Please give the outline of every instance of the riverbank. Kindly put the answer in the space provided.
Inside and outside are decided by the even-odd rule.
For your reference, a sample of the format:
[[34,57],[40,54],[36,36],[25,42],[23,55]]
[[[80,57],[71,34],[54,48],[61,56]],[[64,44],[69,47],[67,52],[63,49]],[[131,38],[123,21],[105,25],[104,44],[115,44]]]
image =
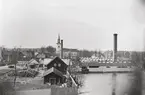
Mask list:
[[[84,73],[125,73],[134,72],[135,68],[119,68],[115,67],[117,68],[112,67],[108,68],[104,67],[100,67],[98,68],[87,68],[88,70],[89,71],[85,72]],[[81,71],[77,72],[79,73],[83,73],[84,72]]]

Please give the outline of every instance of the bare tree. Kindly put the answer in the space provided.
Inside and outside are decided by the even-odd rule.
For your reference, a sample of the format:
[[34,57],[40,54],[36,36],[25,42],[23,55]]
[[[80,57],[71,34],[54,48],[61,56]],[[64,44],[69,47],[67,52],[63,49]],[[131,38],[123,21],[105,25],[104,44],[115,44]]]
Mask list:
[[18,56],[18,49],[14,48],[12,52],[12,62],[11,63],[15,65],[14,68],[15,66],[15,72],[14,85],[15,87],[17,75],[17,68],[16,67]]

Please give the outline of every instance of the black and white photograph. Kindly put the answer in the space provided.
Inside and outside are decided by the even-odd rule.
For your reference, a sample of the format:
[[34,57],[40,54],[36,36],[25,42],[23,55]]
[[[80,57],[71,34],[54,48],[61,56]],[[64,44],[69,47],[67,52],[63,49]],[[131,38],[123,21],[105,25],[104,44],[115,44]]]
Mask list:
[[145,0],[0,0],[0,95],[145,95]]

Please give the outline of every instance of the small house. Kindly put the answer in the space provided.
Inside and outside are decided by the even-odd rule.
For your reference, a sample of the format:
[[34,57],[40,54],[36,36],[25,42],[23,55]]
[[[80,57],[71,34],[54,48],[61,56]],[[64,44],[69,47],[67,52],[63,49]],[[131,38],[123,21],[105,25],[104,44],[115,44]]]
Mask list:
[[47,69],[47,70],[53,67],[58,70],[64,74],[66,74],[67,70],[68,64],[63,61],[63,60],[58,57],[56,57],[53,59],[46,65]]
[[39,64],[35,59],[32,59],[28,62],[27,66],[28,68],[32,68],[32,69],[39,65]]
[[44,85],[46,83],[50,83],[51,85],[55,85],[58,84],[56,85],[63,84],[65,82],[66,78],[63,74],[63,73],[53,67],[44,72],[43,76],[44,78]]
[[26,67],[26,63],[27,65],[29,61],[17,61],[17,66]]
[[5,60],[7,62],[11,62],[12,60],[12,51],[4,50],[2,52],[2,56],[3,60]]

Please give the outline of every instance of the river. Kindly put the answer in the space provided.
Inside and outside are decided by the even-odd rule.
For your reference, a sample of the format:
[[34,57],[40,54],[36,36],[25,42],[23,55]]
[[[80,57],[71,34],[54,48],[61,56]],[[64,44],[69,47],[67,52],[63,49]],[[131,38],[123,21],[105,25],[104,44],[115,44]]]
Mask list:
[[[81,95],[129,95],[127,94],[129,90],[134,79],[134,77],[132,73],[116,73],[118,74],[111,73],[97,74],[99,73],[95,73],[91,74],[85,74],[81,75],[81,78],[83,85],[79,90],[80,94]],[[113,90],[116,93],[114,94],[113,94]]]

